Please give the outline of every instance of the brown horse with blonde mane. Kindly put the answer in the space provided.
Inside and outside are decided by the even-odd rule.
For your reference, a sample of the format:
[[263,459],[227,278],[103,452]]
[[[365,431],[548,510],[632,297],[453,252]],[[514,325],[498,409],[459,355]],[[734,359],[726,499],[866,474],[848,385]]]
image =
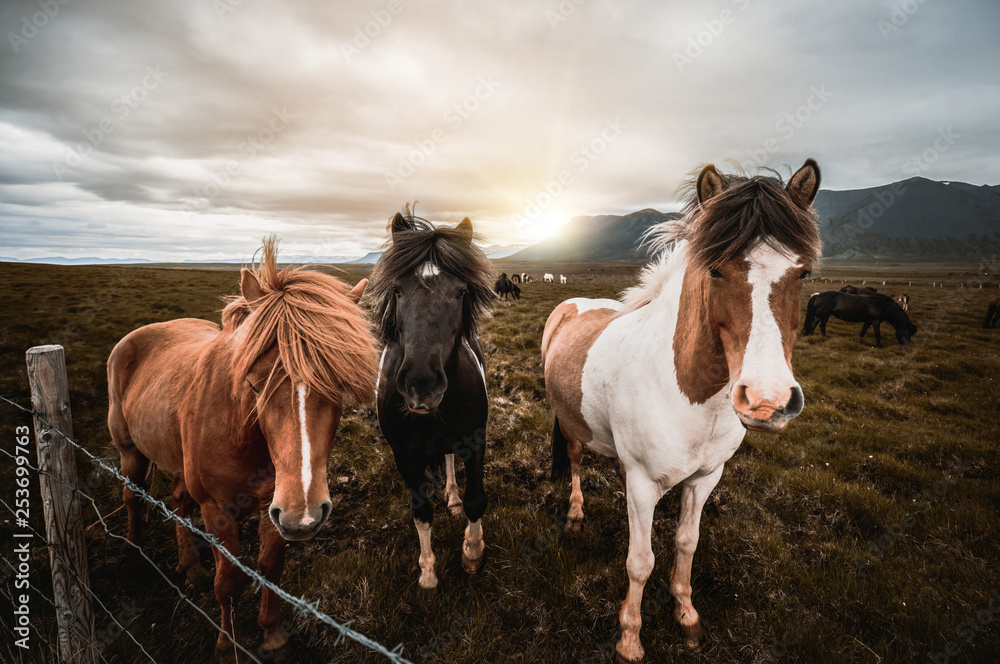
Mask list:
[[[375,343],[358,303],[368,281],[363,280],[352,290],[335,277],[299,268],[276,269],[277,241],[272,237],[265,240],[261,262],[255,270],[241,270],[241,296],[232,298],[222,313],[222,326],[201,319],[182,319],[148,325],[131,332],[116,345],[108,359],[109,429],[120,454],[122,473],[143,489],[150,462],[174,476],[171,493],[175,512],[187,518],[198,503],[207,529],[234,555],[239,556],[238,521],[266,508],[269,518],[261,515],[259,568],[264,577],[278,585],[284,565],[285,540],[305,540],[315,536],[332,510],[326,475],[327,464],[342,411],[344,394],[362,402],[370,400],[377,368]],[[214,590],[223,611],[216,653],[225,660],[239,659],[230,640],[239,644],[235,606],[246,579],[224,556],[213,550],[216,568]],[[263,652],[272,652],[285,645],[289,637],[282,628],[278,597],[265,588],[258,620],[264,631]],[[190,532],[178,524],[179,572],[204,572]],[[122,495],[128,514],[130,542],[143,545],[139,498],[126,486]]]

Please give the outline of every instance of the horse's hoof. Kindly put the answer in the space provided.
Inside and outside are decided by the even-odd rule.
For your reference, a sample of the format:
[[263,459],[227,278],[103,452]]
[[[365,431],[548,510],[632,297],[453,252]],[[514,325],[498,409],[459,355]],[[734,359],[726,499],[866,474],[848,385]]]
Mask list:
[[245,664],[245,661],[241,654],[228,636],[222,634],[217,642],[215,649],[215,655],[220,664]]
[[709,645],[710,641],[700,622],[692,627],[682,627],[684,639],[684,644],[687,650],[694,653],[700,653]]
[[578,518],[567,518],[565,526],[565,531],[569,533],[579,533],[582,527],[583,517]]
[[463,552],[462,559],[462,566],[465,572],[469,574],[475,574],[481,569],[485,556],[485,554],[476,560],[469,559]]
[[261,648],[261,652],[265,661],[276,662],[281,662],[286,660],[289,649],[286,647],[290,638],[288,633],[284,630],[279,628],[268,634],[265,634],[264,641]]
[[[619,641],[616,648],[616,664],[643,664],[644,660],[644,650],[641,645],[638,646],[634,649],[627,649],[623,648],[622,641]],[[632,650],[629,652],[625,651],[627,650]]]
[[463,512],[463,504],[460,500],[456,503],[449,503],[448,508],[449,511],[452,516],[460,516]]

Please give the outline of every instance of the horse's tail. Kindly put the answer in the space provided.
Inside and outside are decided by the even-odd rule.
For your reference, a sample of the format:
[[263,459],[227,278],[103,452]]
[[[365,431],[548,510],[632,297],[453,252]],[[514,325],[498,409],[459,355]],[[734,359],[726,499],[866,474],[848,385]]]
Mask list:
[[557,416],[554,420],[552,439],[552,458],[551,479],[554,480],[564,478],[568,475],[570,467],[570,460],[568,454],[568,441],[562,432]]
[[811,335],[814,331],[817,323],[816,306],[815,302],[818,294],[814,294],[810,298],[807,305],[807,310],[802,332],[806,336]]

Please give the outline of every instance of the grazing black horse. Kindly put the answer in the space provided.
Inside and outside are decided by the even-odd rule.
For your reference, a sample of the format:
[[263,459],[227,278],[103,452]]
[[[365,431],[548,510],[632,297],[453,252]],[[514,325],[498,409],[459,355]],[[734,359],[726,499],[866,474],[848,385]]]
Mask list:
[[430,464],[439,472],[442,465],[446,465],[447,481],[445,490],[453,515],[462,508],[454,478],[454,454],[458,454],[464,461],[466,476],[464,506],[469,522],[465,532],[461,565],[470,574],[479,570],[484,554],[481,521],[487,503],[483,475],[488,410],[484,358],[477,336],[478,321],[495,299],[490,283],[492,268],[485,254],[473,244],[473,226],[467,217],[454,228],[437,227],[415,216],[408,205],[390,221],[391,236],[373,272],[369,291],[373,294],[379,332],[384,346],[376,389],[376,406],[380,429],[393,450],[397,466],[410,491],[411,509],[420,541],[420,588],[431,595],[437,586],[430,532],[434,509],[430,501],[432,482],[425,472]]
[[500,278],[495,282],[494,289],[498,297],[501,296],[506,302],[508,294],[519,301],[520,297],[520,288],[507,277],[506,273],[501,273]]
[[916,334],[917,330],[903,310],[891,297],[879,293],[863,294],[852,294],[839,291],[827,291],[815,294],[809,299],[803,331],[804,336],[812,335],[818,323],[822,333],[826,337],[826,323],[831,315],[848,322],[863,322],[863,327],[859,336],[864,336],[870,325],[874,331],[877,346],[881,347],[880,323],[885,320],[895,327],[897,341],[902,345],[910,345],[912,336]]
[[991,300],[988,306],[986,318],[983,326],[988,329],[995,327],[1000,323],[1000,297],[996,297]]
[[877,293],[877,288],[863,286],[861,287],[856,287],[852,285],[848,285],[841,288],[839,292],[851,294],[870,294]]

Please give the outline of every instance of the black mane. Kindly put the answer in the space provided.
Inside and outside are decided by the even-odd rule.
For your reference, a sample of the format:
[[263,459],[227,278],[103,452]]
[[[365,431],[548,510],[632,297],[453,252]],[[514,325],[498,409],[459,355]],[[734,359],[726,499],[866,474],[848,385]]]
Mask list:
[[[409,205],[389,221],[390,236],[383,246],[384,252],[373,271],[368,289],[374,305],[379,334],[383,342],[396,339],[393,284],[395,280],[411,273],[426,262],[431,261],[442,271],[466,282],[468,289],[463,301],[463,336],[470,338],[477,333],[480,318],[489,310],[496,298],[493,291],[492,275],[493,270],[488,258],[462,231],[449,227],[436,227],[427,220],[414,215]],[[408,224],[409,229],[393,231],[393,222],[400,217]]]

